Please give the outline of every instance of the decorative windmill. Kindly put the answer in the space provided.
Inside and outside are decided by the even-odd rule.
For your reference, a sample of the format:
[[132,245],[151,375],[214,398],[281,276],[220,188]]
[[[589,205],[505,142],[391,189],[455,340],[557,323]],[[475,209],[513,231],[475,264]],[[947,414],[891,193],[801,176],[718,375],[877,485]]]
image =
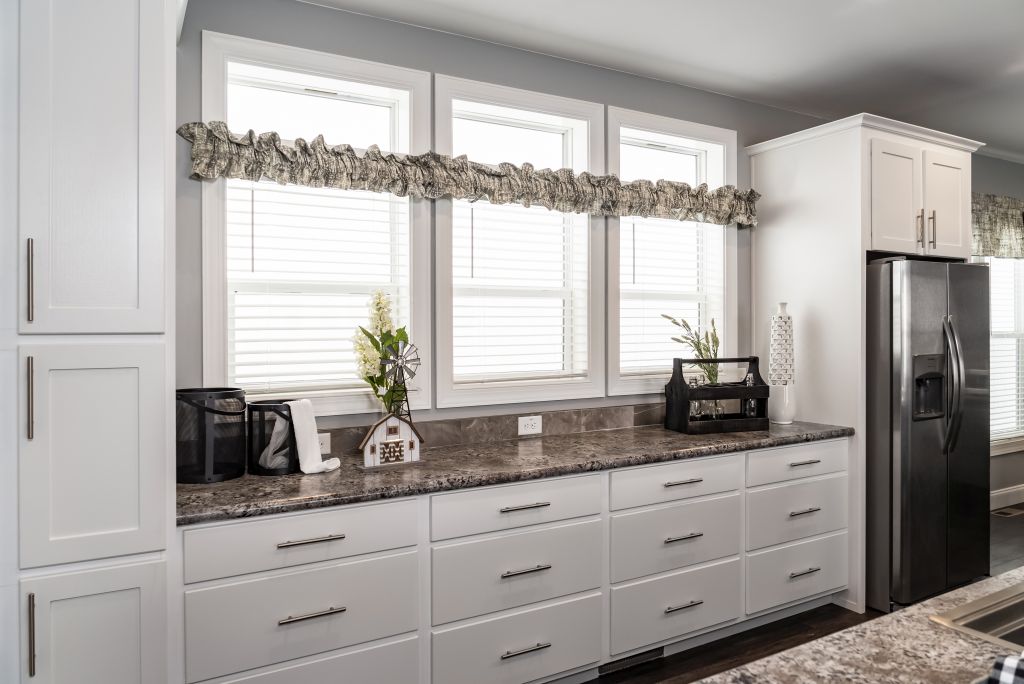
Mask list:
[[411,420],[411,413],[408,400],[408,393],[406,382],[414,378],[421,362],[418,350],[414,344],[400,341],[390,347],[386,356],[382,361],[385,376],[390,382],[394,399],[390,409],[393,414],[406,420]]

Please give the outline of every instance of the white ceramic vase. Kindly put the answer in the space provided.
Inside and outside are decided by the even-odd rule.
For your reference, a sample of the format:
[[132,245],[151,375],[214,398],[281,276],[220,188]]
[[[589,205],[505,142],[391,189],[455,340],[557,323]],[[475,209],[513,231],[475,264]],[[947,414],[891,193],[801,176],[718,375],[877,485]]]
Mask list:
[[770,325],[769,366],[769,382],[772,386],[769,402],[768,412],[770,421],[777,424],[791,424],[795,418],[796,395],[794,377],[795,370],[793,320],[787,311],[787,302],[780,302],[776,313],[772,316]]

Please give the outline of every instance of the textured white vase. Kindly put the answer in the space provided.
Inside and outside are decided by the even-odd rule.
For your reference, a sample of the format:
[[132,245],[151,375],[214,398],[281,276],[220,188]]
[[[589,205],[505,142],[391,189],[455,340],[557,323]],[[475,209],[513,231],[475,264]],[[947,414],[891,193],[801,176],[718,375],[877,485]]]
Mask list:
[[795,416],[795,391],[794,380],[795,372],[793,320],[786,310],[787,302],[779,302],[776,314],[771,317],[770,332],[768,380],[772,387],[769,402],[768,412],[771,422],[779,424],[791,424]]

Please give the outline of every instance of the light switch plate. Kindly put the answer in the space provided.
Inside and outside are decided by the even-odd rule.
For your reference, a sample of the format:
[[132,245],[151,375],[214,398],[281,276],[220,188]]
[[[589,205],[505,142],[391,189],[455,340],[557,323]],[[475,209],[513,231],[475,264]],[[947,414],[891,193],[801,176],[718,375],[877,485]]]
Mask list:
[[329,432],[320,432],[318,435],[321,455],[330,454],[331,452],[331,436]]
[[532,416],[520,416],[518,419],[518,435],[520,436],[541,434],[542,430],[542,418],[539,414]]

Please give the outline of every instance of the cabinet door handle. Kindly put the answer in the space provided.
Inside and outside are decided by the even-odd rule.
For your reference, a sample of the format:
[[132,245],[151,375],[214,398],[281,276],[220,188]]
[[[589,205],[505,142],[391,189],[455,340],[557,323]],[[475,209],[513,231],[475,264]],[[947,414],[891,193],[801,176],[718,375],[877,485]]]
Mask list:
[[694,600],[687,603],[676,606],[672,606],[665,608],[664,613],[669,614],[690,608],[698,606],[703,604],[705,602],[702,600]]
[[810,507],[802,510],[790,512],[789,517],[793,518],[814,513],[819,511],[822,509],[819,507]]
[[553,645],[549,642],[543,643],[539,642],[534,645],[515,651],[507,651],[503,654],[500,655],[500,660],[505,660],[530,653],[549,648]]
[[34,238],[27,238],[27,266],[26,270],[27,282],[27,321],[30,323],[34,321]]
[[915,218],[915,225],[917,234],[917,238],[916,242],[919,243],[923,250],[925,246],[925,221],[924,216],[925,210],[922,208],[919,214]]
[[553,567],[551,564],[540,564],[533,567],[503,572],[500,576],[503,579],[539,572],[547,570]]
[[822,461],[819,459],[809,459],[809,460],[793,462],[789,463],[789,467],[797,467],[816,464],[820,463]]
[[789,578],[793,579],[812,574],[820,571],[822,569],[819,567],[812,567],[802,571],[792,572],[789,574]]
[[346,534],[330,534],[325,536],[314,538],[298,540],[291,540],[279,543],[275,546],[279,549],[281,549],[327,542],[337,540],[341,540],[346,538]]
[[499,509],[499,513],[507,513],[551,506],[551,502],[535,502],[535,503],[513,506],[504,507]]
[[693,478],[684,480],[664,482],[663,486],[667,488],[672,487],[691,484],[695,484],[703,482],[705,478]]
[[931,229],[931,237],[929,243],[932,248],[936,248],[936,237],[937,227],[936,210],[932,210],[929,220]]
[[34,391],[34,356],[27,356],[27,382],[26,395],[27,409],[26,414],[27,426],[27,440],[34,440],[34,406],[35,402]]
[[36,673],[36,598],[35,593],[28,593],[28,673],[29,677],[34,677]]
[[338,608],[330,607],[325,610],[298,616],[292,616],[290,615],[286,618],[278,621],[279,626],[305,621],[313,619],[332,615],[346,612],[348,608],[343,606]]
[[664,544],[669,544],[677,542],[682,541],[703,537],[705,533],[699,532],[693,532],[688,534],[680,536],[673,537],[669,537],[664,540]]

